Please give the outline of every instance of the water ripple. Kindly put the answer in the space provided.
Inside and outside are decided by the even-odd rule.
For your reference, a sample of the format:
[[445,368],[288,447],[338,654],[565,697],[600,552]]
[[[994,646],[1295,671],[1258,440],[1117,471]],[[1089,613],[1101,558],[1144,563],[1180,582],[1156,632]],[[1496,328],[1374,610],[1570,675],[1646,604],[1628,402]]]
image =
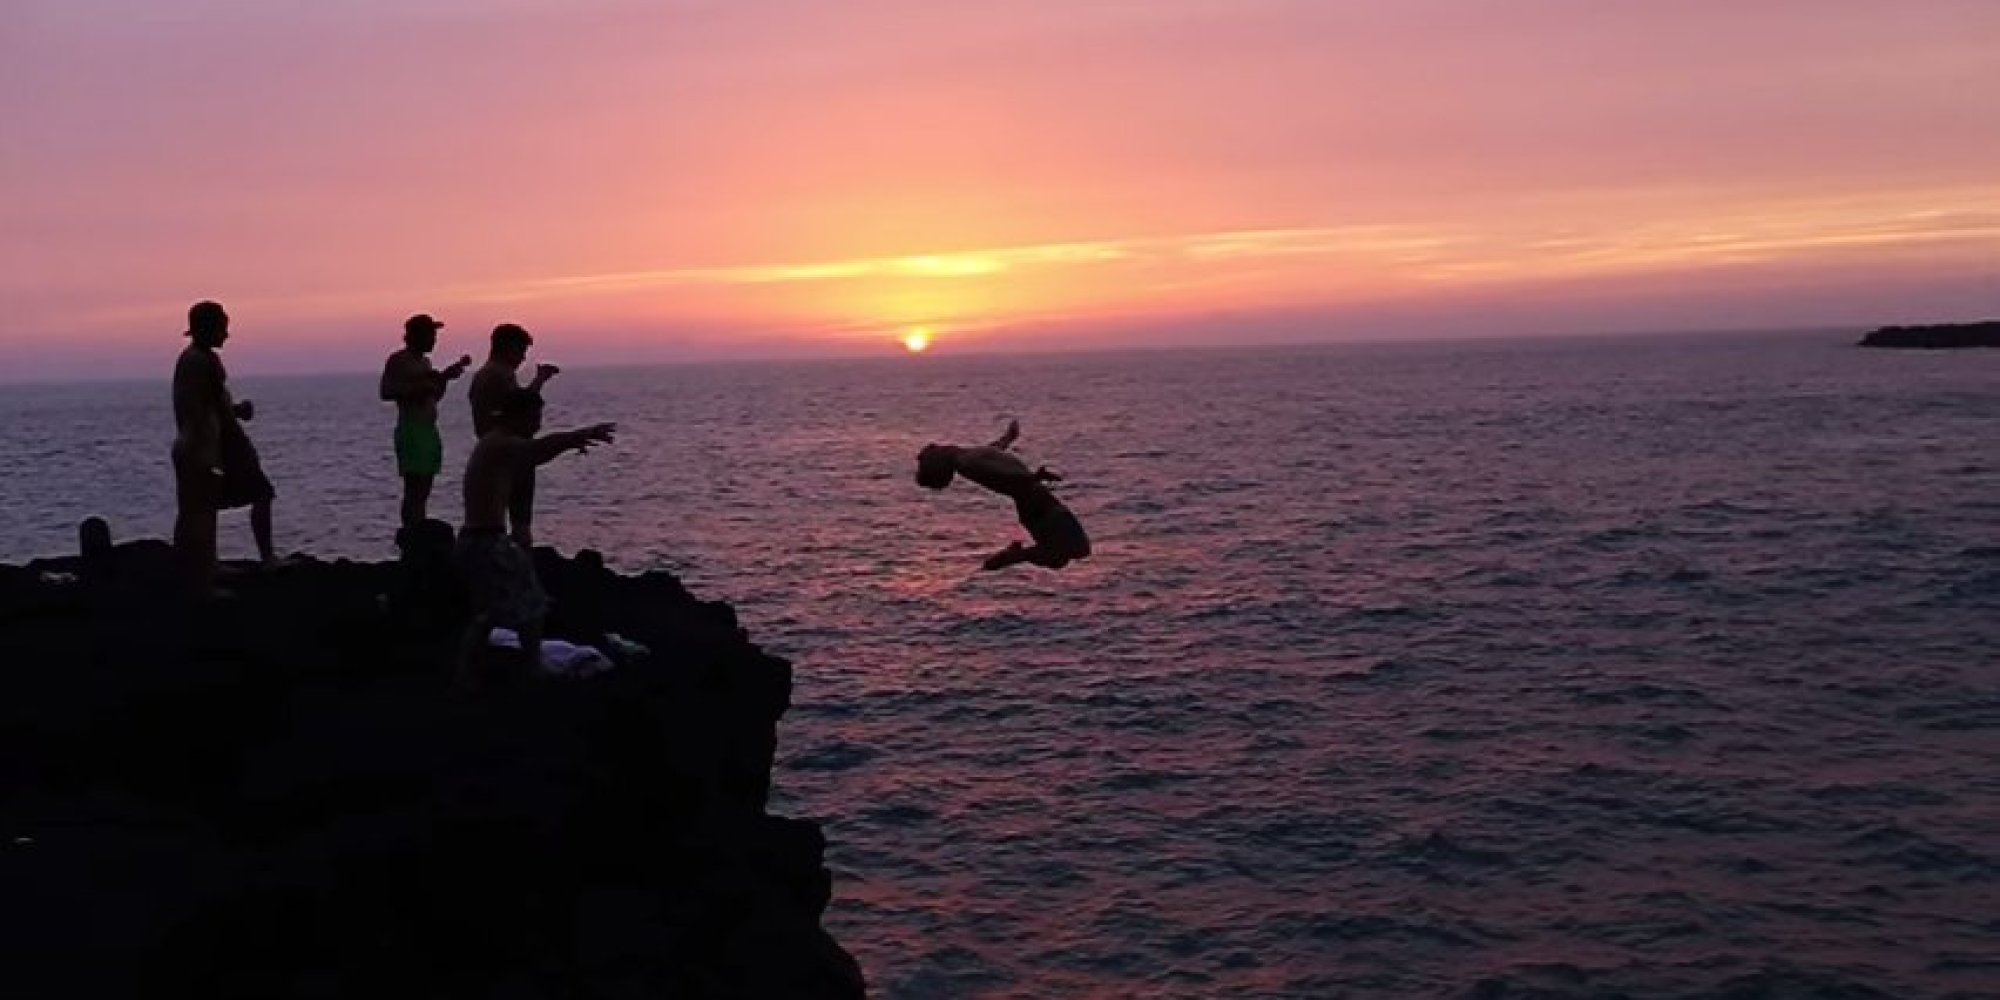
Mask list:
[[[1811,338],[1726,338],[1135,356],[713,367],[567,373],[551,387],[552,423],[618,418],[620,446],[556,465],[542,479],[542,537],[563,547],[599,547],[625,569],[670,568],[705,595],[733,600],[756,638],[797,662],[796,705],[783,724],[775,806],[825,820],[837,885],[830,923],[889,1000],[1028,997],[1927,998],[2000,996],[2000,742],[2000,467],[1992,459],[2000,356],[1886,357]],[[0,478],[0,537],[16,556],[69,548],[79,516],[104,513],[121,535],[167,533],[166,394],[151,385],[10,389],[0,396],[0,448],[23,466]],[[283,544],[373,559],[389,552],[396,491],[383,413],[364,379],[242,380],[274,481]],[[927,495],[908,483],[910,455],[928,439],[992,434],[1005,414],[1022,415],[1029,454],[1070,476],[1063,490],[1100,546],[1096,557],[1062,572],[978,573],[978,560],[1020,533],[1005,505],[967,489]],[[465,413],[446,409],[449,462],[463,456]],[[246,555],[248,530],[231,514],[224,544]]]

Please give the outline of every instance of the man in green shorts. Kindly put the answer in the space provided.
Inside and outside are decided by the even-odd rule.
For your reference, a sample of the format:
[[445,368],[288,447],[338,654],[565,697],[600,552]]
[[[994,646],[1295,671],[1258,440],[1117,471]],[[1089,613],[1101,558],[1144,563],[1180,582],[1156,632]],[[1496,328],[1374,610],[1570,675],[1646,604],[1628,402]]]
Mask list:
[[426,521],[428,499],[443,462],[443,444],[437,427],[438,403],[450,382],[460,377],[473,361],[467,354],[441,372],[434,369],[429,357],[443,324],[424,313],[409,317],[404,326],[405,348],[387,357],[380,381],[380,398],[397,403],[398,417],[394,433],[394,449],[404,485],[401,509],[401,526],[410,530]]

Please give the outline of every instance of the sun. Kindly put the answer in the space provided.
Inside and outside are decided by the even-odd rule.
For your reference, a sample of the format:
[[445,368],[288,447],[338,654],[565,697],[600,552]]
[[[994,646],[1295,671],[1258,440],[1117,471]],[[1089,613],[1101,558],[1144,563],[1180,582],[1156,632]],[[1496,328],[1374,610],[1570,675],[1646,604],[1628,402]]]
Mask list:
[[931,345],[933,340],[932,331],[927,327],[916,327],[911,329],[902,336],[901,343],[908,352],[913,354],[925,352]]

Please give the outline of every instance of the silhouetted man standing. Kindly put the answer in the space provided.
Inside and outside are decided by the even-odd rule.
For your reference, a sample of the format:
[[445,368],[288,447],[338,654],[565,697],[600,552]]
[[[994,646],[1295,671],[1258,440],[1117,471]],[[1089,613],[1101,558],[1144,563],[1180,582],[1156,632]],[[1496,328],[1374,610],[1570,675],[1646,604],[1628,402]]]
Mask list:
[[191,586],[199,596],[214,594],[213,581],[217,560],[217,511],[250,504],[252,529],[260,558],[268,565],[278,561],[272,542],[271,508],[275,493],[241,424],[255,416],[251,401],[233,402],[226,385],[227,376],[218,352],[229,337],[229,317],[221,305],[205,300],[189,308],[187,336],[191,339],[177,361],[173,384],[173,401],[177,430],[172,450],[177,502],[175,545]]
[[[488,360],[473,376],[468,393],[476,437],[483,437],[496,426],[502,405],[513,391],[524,388],[536,393],[561,370],[555,365],[537,364],[534,379],[525,387],[519,383],[518,372],[534,340],[525,329],[515,324],[503,324],[493,329]],[[508,518],[513,538],[526,549],[534,546],[532,525],[536,466],[528,463],[520,468],[521,479],[508,493]]]
[[415,528],[426,519],[428,498],[443,462],[443,444],[437,427],[438,405],[449,383],[462,375],[473,359],[467,354],[441,372],[434,369],[429,357],[443,324],[425,313],[410,317],[404,324],[404,348],[390,355],[385,362],[378,391],[382,399],[397,404],[397,419],[393,440],[398,469],[403,481],[401,523],[404,528]]

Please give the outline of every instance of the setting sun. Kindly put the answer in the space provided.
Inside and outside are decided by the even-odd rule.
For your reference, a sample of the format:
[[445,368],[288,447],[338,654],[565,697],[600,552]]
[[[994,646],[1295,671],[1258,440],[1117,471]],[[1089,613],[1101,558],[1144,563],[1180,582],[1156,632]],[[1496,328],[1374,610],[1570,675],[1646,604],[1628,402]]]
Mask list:
[[933,337],[931,331],[925,327],[918,327],[910,330],[901,339],[901,343],[909,353],[920,353],[926,351],[931,345]]

